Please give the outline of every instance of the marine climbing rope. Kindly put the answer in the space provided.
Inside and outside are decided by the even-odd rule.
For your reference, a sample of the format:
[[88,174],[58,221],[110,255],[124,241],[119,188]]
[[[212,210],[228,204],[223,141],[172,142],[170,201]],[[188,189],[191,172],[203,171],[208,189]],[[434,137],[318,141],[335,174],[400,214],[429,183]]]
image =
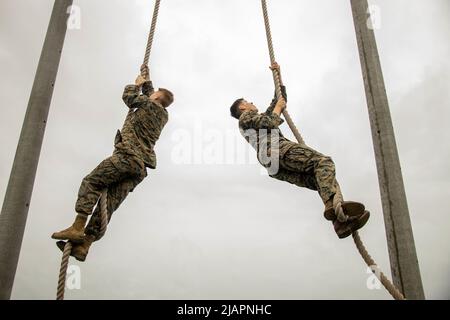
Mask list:
[[[394,299],[399,300],[405,300],[405,298],[398,288],[395,287],[392,283],[382,272],[378,272],[378,267],[366,249],[359,235],[358,231],[355,231],[352,235],[356,246],[363,259]],[[266,0],[261,0],[262,9],[263,13],[265,28],[268,47],[271,64],[275,63],[275,55],[271,33],[269,15]],[[338,184],[337,185],[337,189],[338,191],[334,197],[333,205],[337,219],[342,222],[346,222],[348,218],[345,214],[342,208],[343,197]],[[305,143],[300,133],[294,123],[288,112],[284,109],[283,114],[287,123],[297,140],[301,144],[305,144]],[[281,90],[280,76],[277,70],[273,68],[273,77],[275,85],[277,97],[282,97]]]
[[149,76],[144,70],[148,70],[148,68],[143,68],[148,66],[151,52],[153,41],[154,36],[156,28],[156,25],[158,17],[160,4],[160,0],[156,0],[155,2],[152,19],[151,25],[148,37],[145,53],[143,63],[141,68],[141,72],[143,77],[146,78]]
[[[141,74],[145,79],[149,79],[148,68],[150,57],[159,11],[160,4],[161,0],[155,0],[155,2],[152,19],[143,61],[141,68]],[[69,240],[64,247],[60,269],[58,281],[57,292],[57,300],[64,300],[64,296],[66,283],[66,279],[69,260],[72,249],[72,243]],[[100,207],[101,223],[100,232],[99,236],[96,240],[100,239],[105,234],[107,227],[108,223],[107,204],[107,190],[103,190],[99,203]]]

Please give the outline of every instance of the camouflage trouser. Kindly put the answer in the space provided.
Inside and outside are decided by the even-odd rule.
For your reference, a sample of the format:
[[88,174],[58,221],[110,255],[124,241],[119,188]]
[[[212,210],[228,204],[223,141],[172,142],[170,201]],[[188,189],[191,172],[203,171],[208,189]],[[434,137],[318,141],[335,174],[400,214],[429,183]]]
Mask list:
[[[91,214],[100,197],[103,190],[107,188],[107,198],[108,220],[109,221],[113,212],[117,209],[130,192],[146,177],[147,173],[143,161],[136,157],[116,150],[111,157],[104,160],[89,174],[82,181],[79,191],[75,209],[78,213]],[[94,235],[97,241],[99,237],[100,226],[100,208],[97,206],[86,228],[85,234]]]
[[289,149],[280,160],[280,167],[278,173],[272,176],[273,178],[291,183],[301,187],[305,187],[312,190],[318,191],[324,203],[334,196],[337,190],[337,182],[335,178],[335,167],[331,158],[324,155],[305,145],[297,144]]

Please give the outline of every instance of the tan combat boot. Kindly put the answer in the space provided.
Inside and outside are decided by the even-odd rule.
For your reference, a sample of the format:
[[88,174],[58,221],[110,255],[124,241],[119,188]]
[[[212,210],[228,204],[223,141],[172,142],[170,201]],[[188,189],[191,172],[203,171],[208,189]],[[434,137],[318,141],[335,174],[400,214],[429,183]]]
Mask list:
[[68,228],[59,232],[53,233],[52,237],[53,239],[62,240],[68,240],[74,243],[82,243],[84,239],[85,235],[84,236],[84,231],[87,220],[87,215],[83,214],[78,214],[74,222],[71,227]]
[[[84,241],[80,244],[73,244],[72,250],[70,255],[74,257],[77,260],[83,262],[85,261],[89,251],[89,249],[92,244],[95,240],[94,236],[90,235],[86,235]],[[64,241],[58,241],[56,244],[58,248],[62,251],[64,251],[64,246],[65,248],[66,242]]]
[[[345,214],[346,215],[350,217],[358,217],[364,214],[365,208],[366,207],[362,204],[357,202],[351,201],[343,201],[342,204],[342,208]],[[337,218],[336,217],[335,211],[333,207],[333,197],[326,202],[325,207],[324,216],[326,220],[333,221]]]

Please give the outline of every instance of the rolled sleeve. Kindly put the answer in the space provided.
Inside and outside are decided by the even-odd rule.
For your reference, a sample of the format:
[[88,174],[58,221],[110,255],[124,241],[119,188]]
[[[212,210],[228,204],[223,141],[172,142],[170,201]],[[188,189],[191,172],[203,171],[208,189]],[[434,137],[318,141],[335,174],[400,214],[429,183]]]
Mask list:
[[274,113],[268,114],[267,113],[261,114],[256,113],[258,112],[249,111],[251,112],[246,112],[242,114],[239,120],[239,126],[245,130],[248,129],[275,129],[285,121],[278,115]]
[[125,104],[130,108],[139,108],[143,106],[148,101],[148,97],[140,94],[140,89],[138,86],[134,85],[127,85],[124,90],[124,92],[122,98]]

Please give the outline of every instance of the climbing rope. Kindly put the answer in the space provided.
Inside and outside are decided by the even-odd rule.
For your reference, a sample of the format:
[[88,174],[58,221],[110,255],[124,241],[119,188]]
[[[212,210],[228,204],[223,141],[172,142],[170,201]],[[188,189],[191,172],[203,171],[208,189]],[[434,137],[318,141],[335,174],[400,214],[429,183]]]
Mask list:
[[147,78],[148,74],[147,73],[142,71],[144,67],[148,66],[153,42],[153,40],[156,28],[156,25],[158,17],[160,4],[160,0],[156,0],[155,3],[154,8],[151,25],[148,37],[147,44],[144,57],[143,63],[141,69],[141,75],[145,78]]
[[66,279],[68,264],[72,247],[72,243],[68,240],[64,248],[62,258],[59,275],[58,281],[57,292],[57,300],[64,300],[65,287],[66,283]]
[[[267,7],[266,0],[261,0],[264,18],[266,33],[271,65],[276,62],[271,33],[269,17]],[[304,144],[304,141],[301,135],[295,125],[287,110],[283,110],[283,115],[288,125],[291,129],[295,137],[300,144]],[[280,76],[276,70],[272,70],[276,91],[276,95],[278,98],[282,96],[281,87]]]
[[100,231],[98,236],[97,237],[96,241],[103,237],[105,235],[107,228],[108,224],[108,220],[107,197],[107,189],[105,189],[102,193],[102,194],[100,198],[100,207],[101,213],[100,217],[101,217]]
[[[394,299],[399,300],[403,300],[405,299],[401,292],[398,290],[382,272],[374,272],[378,268],[375,262],[371,257],[359,236],[359,234],[356,230],[352,235],[356,246],[363,259]],[[276,61],[270,27],[269,17],[266,0],[261,0],[268,46],[271,63],[272,64]],[[337,191],[333,200],[333,205],[337,219],[341,222],[345,222],[349,219],[345,214],[342,208],[343,197],[338,183],[336,181],[336,187]],[[298,142],[301,144],[305,144],[305,143],[300,133],[286,110],[283,110],[283,116],[285,117],[286,121]],[[277,98],[282,97],[281,88],[280,76],[276,70],[272,70],[276,91]]]
[[[60,269],[58,281],[57,292],[57,300],[64,300],[64,296],[66,284],[66,279],[69,260],[73,245],[70,241],[67,241],[64,247]],[[100,207],[100,222],[101,220],[100,231],[97,240],[104,236],[106,232],[108,223],[107,204],[107,191],[106,189],[102,192],[99,203]]]
[[393,285],[389,279],[385,276],[383,272],[377,272],[378,268],[377,264],[375,262],[370,255],[366,249],[359,235],[358,231],[355,231],[352,235],[353,239],[358,250],[360,254],[363,258],[367,265],[378,278],[382,284],[395,300],[406,300],[402,293],[398,289],[395,285]]

